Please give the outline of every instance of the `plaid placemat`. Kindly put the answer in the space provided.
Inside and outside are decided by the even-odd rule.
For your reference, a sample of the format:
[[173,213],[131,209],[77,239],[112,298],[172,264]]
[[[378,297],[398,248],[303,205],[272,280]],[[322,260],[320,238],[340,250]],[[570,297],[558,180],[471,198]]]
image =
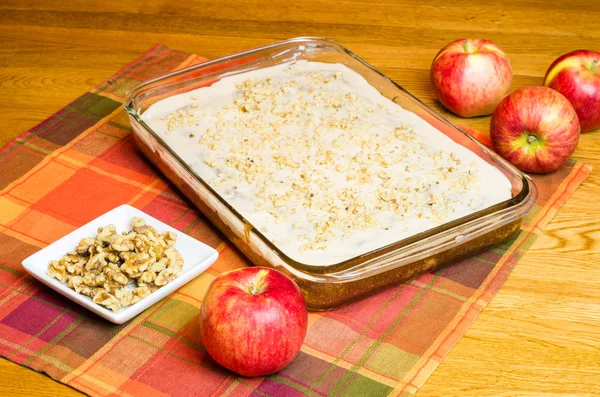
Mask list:
[[[131,138],[129,122],[121,106],[125,91],[140,81],[203,60],[198,57],[157,45],[154,49],[41,124],[16,139],[0,151],[0,354],[12,361],[48,375],[90,395],[265,396],[327,395],[372,396],[396,395],[411,396],[419,389],[503,284],[516,263],[557,210],[591,171],[589,166],[573,162],[554,173],[536,179],[541,195],[518,237],[491,250],[433,274],[429,274],[336,310],[309,314],[309,330],[300,354],[289,366],[277,374],[262,378],[242,378],[221,368],[212,361],[200,343],[197,316],[207,285],[220,273],[249,263],[190,205],[138,151]],[[205,273],[123,326],[115,326],[90,313],[33,280],[21,268],[22,259],[97,216],[126,202],[219,250],[221,258]]]

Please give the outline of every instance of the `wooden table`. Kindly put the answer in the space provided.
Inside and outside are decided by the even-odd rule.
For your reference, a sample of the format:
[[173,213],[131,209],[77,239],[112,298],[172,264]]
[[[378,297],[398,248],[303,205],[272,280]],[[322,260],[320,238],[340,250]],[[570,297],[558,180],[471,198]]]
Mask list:
[[[88,2],[75,0],[47,1],[1,0],[0,15],[0,146],[38,123],[145,52],[157,42],[208,57],[216,57],[296,36],[308,35],[329,37],[341,42],[436,109],[447,114],[433,98],[428,71],[434,55],[444,44],[462,37],[485,37],[497,43],[509,54],[515,75],[513,87],[541,84],[546,69],[557,56],[581,47],[600,51],[600,2],[596,0],[509,0],[504,2],[487,0],[462,0],[458,6],[447,0],[417,1],[405,0],[370,3],[366,0],[306,1],[273,0],[260,4],[250,0],[206,1],[192,5],[164,0]],[[511,275],[507,283],[417,395],[420,396],[588,396],[600,394],[600,178],[595,171],[556,216]],[[70,396],[79,393],[43,375],[0,359],[0,395]],[[600,169],[600,131],[582,135],[575,157]],[[489,117],[460,121],[485,131],[489,125]]]

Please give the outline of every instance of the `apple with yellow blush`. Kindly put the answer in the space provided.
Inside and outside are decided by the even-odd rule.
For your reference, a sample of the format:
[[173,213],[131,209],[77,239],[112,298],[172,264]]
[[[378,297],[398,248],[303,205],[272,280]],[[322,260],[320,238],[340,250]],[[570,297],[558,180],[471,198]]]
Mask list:
[[490,127],[490,137],[494,150],[512,164],[524,172],[539,173],[546,173],[554,171],[564,164],[572,154],[577,146],[580,134],[580,127],[578,117],[571,103],[561,94],[547,87],[539,86],[519,88],[502,99],[492,115]]
[[509,58],[498,46],[490,41],[482,39],[459,39],[442,48],[434,59],[430,71],[430,77],[437,99],[450,111],[462,117],[470,117],[487,115],[491,114],[498,103],[510,90],[513,75]]
[[299,352],[307,331],[308,318],[307,309],[301,292],[296,284],[285,275],[274,269],[258,267],[249,267],[222,273],[212,282],[204,298],[200,312],[200,335],[205,348],[212,358],[218,363],[232,371],[241,375],[250,377],[267,375],[278,371],[288,365]]
[[600,128],[600,53],[588,50],[578,50],[563,55],[554,61],[549,68],[545,76],[544,85],[558,91],[568,99],[573,106],[578,116],[582,132],[588,132]]

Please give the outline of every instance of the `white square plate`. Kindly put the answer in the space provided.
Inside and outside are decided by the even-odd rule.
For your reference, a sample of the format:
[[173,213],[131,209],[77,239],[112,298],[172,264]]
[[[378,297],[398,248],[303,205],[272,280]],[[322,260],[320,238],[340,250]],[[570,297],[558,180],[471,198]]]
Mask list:
[[[173,292],[207,269],[219,257],[216,250],[177,230],[141,211],[128,205],[121,205],[67,235],[27,258],[22,263],[25,270],[38,280],[66,297],[104,318],[116,324],[122,324]],[[60,259],[66,253],[75,249],[81,239],[87,237],[95,237],[97,233],[97,228],[111,224],[115,225],[118,233],[131,230],[132,217],[138,217],[144,219],[148,225],[153,226],[158,232],[171,231],[177,234],[176,248],[184,258],[183,273],[173,281],[160,288],[135,304],[122,308],[116,312],[94,303],[89,297],[79,294],[60,281],[47,275],[47,268],[50,261]]]

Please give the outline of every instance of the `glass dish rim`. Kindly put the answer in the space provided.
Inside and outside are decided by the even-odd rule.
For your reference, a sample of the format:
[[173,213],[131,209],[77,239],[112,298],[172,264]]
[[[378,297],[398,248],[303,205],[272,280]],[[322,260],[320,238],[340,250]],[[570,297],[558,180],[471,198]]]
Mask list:
[[[321,276],[329,274],[339,274],[391,252],[412,246],[424,240],[453,232],[460,234],[460,229],[467,229],[475,222],[497,217],[519,210],[521,217],[534,205],[537,192],[534,182],[526,175],[426,104],[340,43],[330,39],[318,37],[302,36],[235,53],[207,61],[146,80],[132,87],[127,91],[123,105],[128,115],[133,118],[188,172],[248,229],[246,233],[252,232],[285,263],[308,275]],[[501,164],[522,181],[522,189],[516,195],[502,202],[457,219],[359,255],[336,263],[325,265],[311,265],[294,260],[273,243],[239,212],[233,207],[201,177],[147,125],[133,105],[137,96],[144,92],[148,86],[196,71],[265,51],[294,44],[313,44],[317,42],[332,47],[359,62],[401,91],[439,121],[456,130],[470,140],[497,163]],[[232,71],[230,67],[223,70],[210,70],[203,76],[195,76],[197,80],[218,73],[225,74]],[[273,58],[273,57],[250,61],[242,65],[247,65]],[[233,69],[241,65],[233,65]],[[498,164],[492,164],[496,169]],[[519,219],[518,215],[512,219]]]

